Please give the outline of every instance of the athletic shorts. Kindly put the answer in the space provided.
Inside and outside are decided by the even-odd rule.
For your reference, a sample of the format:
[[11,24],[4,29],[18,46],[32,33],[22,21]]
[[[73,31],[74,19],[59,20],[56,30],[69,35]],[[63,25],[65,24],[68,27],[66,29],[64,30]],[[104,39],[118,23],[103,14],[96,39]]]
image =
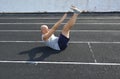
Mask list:
[[61,33],[58,40],[58,44],[60,48],[60,50],[64,50],[68,45],[68,43],[70,39],[65,36],[62,34]]

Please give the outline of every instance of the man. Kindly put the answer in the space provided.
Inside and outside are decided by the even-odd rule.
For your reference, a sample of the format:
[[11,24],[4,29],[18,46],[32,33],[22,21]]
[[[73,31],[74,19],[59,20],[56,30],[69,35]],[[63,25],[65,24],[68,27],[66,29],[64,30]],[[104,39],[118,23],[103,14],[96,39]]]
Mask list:
[[45,42],[46,46],[47,46],[55,50],[64,50],[68,45],[68,43],[70,39],[70,29],[72,28],[76,21],[78,16],[82,11],[77,8],[74,6],[71,7],[71,8],[74,12],[73,16],[71,18],[64,26],[59,37],[56,37],[54,34],[57,29],[64,20],[66,18],[67,14],[66,12],[63,17],[57,22],[56,22],[52,28],[50,30],[47,25],[43,25],[41,26],[42,40]]

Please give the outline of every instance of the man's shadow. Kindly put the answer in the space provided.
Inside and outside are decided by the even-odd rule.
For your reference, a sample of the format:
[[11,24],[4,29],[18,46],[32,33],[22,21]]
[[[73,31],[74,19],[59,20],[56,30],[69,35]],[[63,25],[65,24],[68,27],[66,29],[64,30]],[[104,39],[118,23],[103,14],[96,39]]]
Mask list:
[[[51,55],[60,53],[61,51],[54,50],[48,47],[44,46],[40,47],[36,47],[27,51],[20,52],[19,55],[28,54],[29,58],[28,61],[43,61],[43,60]],[[42,55],[41,56],[36,58],[36,56],[38,53],[42,53]]]

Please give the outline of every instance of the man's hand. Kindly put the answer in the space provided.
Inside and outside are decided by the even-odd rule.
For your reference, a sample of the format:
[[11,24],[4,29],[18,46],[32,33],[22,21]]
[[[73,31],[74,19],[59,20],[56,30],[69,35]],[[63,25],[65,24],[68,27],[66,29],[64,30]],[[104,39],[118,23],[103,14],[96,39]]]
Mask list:
[[67,14],[66,12],[60,20],[61,21],[62,21],[66,18]]
[[56,22],[52,28],[52,29],[56,30],[64,20],[66,18],[67,14],[68,13],[65,13],[62,18],[58,21]]

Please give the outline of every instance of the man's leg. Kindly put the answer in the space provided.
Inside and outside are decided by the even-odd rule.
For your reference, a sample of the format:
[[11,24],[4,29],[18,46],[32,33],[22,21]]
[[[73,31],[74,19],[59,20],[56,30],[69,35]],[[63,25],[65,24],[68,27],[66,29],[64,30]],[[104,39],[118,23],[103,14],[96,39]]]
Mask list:
[[70,30],[74,25],[76,21],[78,16],[81,12],[81,11],[74,6],[73,5],[71,9],[74,11],[73,17],[72,15],[71,19],[64,25],[63,31],[62,29],[62,34],[68,38],[69,38]]
[[79,15],[74,13],[72,17],[65,25],[62,31],[62,34],[68,38],[69,38],[70,29],[72,28],[76,21],[78,16]]
[[80,10],[73,6],[71,8],[74,12],[73,16],[71,18],[65,25],[62,31],[62,34],[60,34],[58,42],[58,44],[61,50],[64,50],[68,45],[69,39],[70,41],[69,37],[70,29],[72,28],[76,21],[78,16],[81,12]]
[[67,23],[64,27],[62,31],[62,34],[60,34],[58,42],[60,49],[63,50],[68,46],[69,38],[69,36],[70,30],[75,23],[77,18],[78,14],[74,14],[72,17]]

